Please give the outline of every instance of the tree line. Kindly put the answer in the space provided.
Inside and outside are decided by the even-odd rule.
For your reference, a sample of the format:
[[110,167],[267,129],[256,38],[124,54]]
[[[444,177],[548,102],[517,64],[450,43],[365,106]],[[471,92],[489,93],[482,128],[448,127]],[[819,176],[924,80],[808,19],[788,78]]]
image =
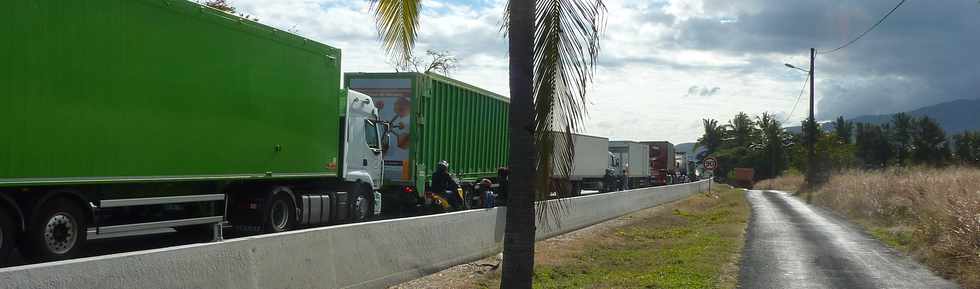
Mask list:
[[969,131],[949,137],[936,120],[927,116],[916,117],[903,113],[893,114],[889,122],[882,124],[858,123],[838,117],[827,130],[803,120],[800,133],[789,132],[769,112],[752,117],[741,111],[724,125],[713,119],[702,119],[704,131],[694,147],[705,149],[696,156],[699,162],[709,156],[716,158],[720,164],[714,175],[724,178],[729,177],[735,167],[755,168],[757,180],[775,177],[789,170],[805,173],[809,167],[806,152],[807,127],[813,126],[816,154],[814,168],[818,171],[815,175],[824,179],[833,171],[852,168],[877,169],[893,166],[928,166],[939,167],[953,165],[980,166],[980,132]]

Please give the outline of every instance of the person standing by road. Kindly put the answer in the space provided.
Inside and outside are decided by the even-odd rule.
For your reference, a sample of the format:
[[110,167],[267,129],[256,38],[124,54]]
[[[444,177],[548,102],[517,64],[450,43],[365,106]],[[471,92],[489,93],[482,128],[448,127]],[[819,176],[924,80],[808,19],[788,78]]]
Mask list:
[[509,191],[509,182],[508,178],[509,172],[509,167],[499,167],[497,171],[497,184],[498,182],[497,195],[498,205],[506,205]]

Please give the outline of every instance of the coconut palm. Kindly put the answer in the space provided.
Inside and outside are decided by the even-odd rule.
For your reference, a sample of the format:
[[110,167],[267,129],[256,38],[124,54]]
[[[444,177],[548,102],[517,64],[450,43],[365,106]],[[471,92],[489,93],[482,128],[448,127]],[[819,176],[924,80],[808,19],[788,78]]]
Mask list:
[[769,171],[767,174],[771,179],[780,174],[784,167],[785,162],[784,158],[785,152],[784,148],[787,142],[784,132],[780,122],[776,120],[775,116],[765,111],[761,116],[757,117],[756,123],[759,127],[760,135],[759,141],[762,147],[769,159]]
[[694,151],[697,151],[698,147],[703,147],[706,149],[704,154],[700,158],[714,153],[719,149],[720,149],[723,143],[725,133],[725,127],[719,125],[717,120],[711,119],[702,119],[704,133],[695,144]]
[[[599,48],[599,38],[605,22],[605,7],[602,0],[513,0],[508,2],[502,29],[507,33],[509,42],[509,78],[510,82],[509,139],[510,188],[506,220],[502,288],[530,288],[532,280],[535,216],[557,219],[562,211],[562,202],[541,202],[536,213],[534,205],[535,199],[544,199],[550,190],[549,180],[553,170],[558,175],[569,175],[574,155],[569,133],[578,131],[586,113],[585,108],[587,88],[591,83]],[[398,60],[409,60],[418,33],[422,0],[372,0],[379,36],[386,51]]]
[[757,133],[755,128],[755,124],[747,114],[743,112],[739,112],[729,123],[728,125],[731,129],[735,144],[739,147],[745,147],[749,145]]

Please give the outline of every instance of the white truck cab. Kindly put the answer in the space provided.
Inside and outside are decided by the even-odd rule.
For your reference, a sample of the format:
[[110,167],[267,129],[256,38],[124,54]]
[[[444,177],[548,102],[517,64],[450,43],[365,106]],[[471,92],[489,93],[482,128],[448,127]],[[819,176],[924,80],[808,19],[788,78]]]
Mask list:
[[387,131],[385,123],[378,118],[378,111],[370,96],[348,89],[346,121],[346,131],[345,135],[343,176],[346,181],[369,184],[375,192],[381,187],[383,179],[383,138]]

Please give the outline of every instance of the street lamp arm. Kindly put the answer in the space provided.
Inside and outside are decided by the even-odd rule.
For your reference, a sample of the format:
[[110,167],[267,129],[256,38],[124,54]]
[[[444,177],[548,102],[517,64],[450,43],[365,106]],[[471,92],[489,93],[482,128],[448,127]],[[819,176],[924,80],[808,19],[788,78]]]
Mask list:
[[787,63],[784,64],[784,65],[789,68],[791,68],[803,71],[809,73],[809,71],[792,65]]

